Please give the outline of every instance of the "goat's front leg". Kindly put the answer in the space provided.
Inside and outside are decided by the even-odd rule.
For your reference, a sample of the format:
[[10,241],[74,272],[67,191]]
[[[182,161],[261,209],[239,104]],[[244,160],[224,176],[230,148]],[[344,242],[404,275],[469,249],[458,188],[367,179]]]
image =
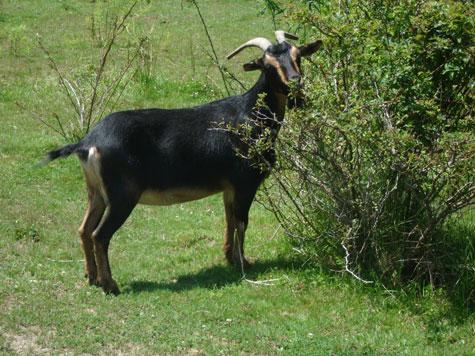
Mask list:
[[234,266],[238,266],[244,269],[249,268],[251,264],[244,256],[244,246],[245,234],[247,227],[247,218],[246,221],[238,221],[236,225],[236,231],[235,231],[232,257]]
[[243,193],[224,191],[224,201],[226,217],[226,227],[225,236],[224,251],[227,261],[231,264],[237,267],[247,268],[251,265],[244,256],[244,246],[245,234],[248,223],[248,215],[250,206],[254,197],[255,191]]
[[233,206],[234,192],[232,191],[225,191],[223,195],[224,204],[226,221],[224,244],[223,248],[226,259],[229,264],[234,264],[234,244],[236,227],[234,210]]

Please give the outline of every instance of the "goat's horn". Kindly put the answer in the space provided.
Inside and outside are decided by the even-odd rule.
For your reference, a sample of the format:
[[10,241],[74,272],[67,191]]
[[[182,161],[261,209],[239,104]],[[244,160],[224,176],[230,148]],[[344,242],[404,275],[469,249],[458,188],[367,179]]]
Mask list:
[[293,34],[280,30],[277,31],[275,31],[275,35],[278,43],[281,43],[285,41],[285,39],[299,40],[299,37]]
[[270,41],[265,38],[261,37],[257,37],[257,38],[252,39],[242,45],[235,50],[231,53],[227,55],[227,59],[229,59],[233,57],[244,49],[248,47],[259,47],[264,51],[273,44]]

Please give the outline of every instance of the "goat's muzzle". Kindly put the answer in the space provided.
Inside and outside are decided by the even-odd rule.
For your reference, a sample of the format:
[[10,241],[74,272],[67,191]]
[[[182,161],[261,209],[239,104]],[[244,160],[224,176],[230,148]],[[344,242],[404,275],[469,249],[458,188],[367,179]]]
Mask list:
[[306,97],[304,93],[303,93],[301,89],[302,87],[300,83],[298,87],[299,88],[296,88],[289,93],[288,98],[287,104],[288,108],[292,109],[293,108],[301,108],[305,106],[306,101]]

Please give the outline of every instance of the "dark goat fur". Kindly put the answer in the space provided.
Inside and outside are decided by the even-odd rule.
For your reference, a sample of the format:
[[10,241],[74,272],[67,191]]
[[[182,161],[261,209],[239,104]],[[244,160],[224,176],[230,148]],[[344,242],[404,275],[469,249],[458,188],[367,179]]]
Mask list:
[[[76,144],[68,145],[48,153],[47,161],[77,153],[84,171],[88,191],[89,205],[80,232],[85,258],[85,268],[89,283],[101,286],[106,293],[120,293],[112,277],[108,259],[108,248],[111,237],[124,222],[137,203],[165,205],[198,199],[223,191],[227,223],[224,248],[226,257],[231,264],[248,264],[244,257],[244,236],[248,221],[248,213],[256,192],[266,174],[248,160],[237,155],[235,150],[246,146],[236,133],[225,127],[238,128],[245,122],[255,126],[255,134],[259,134],[262,126],[271,127],[273,134],[277,134],[284,114],[289,89],[287,85],[289,80],[300,80],[300,55],[311,55],[320,45],[319,41],[297,48],[285,42],[267,48],[263,57],[244,66],[245,70],[260,69],[262,72],[256,84],[247,92],[241,95],[233,96],[192,108],[167,110],[159,109],[129,110],[110,114],[97,124],[86,137]],[[264,106],[256,108],[258,97],[264,93]],[[273,150],[269,150],[265,156],[272,165],[274,157]],[[291,50],[299,55],[291,58]],[[255,125],[256,120],[261,120],[260,125]]]

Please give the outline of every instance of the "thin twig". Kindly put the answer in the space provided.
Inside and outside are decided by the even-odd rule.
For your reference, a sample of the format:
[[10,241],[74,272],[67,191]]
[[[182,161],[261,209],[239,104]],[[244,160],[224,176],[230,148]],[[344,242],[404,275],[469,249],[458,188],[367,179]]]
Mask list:
[[264,280],[260,280],[256,281],[245,278],[241,279],[251,284],[257,285],[270,286],[275,285],[274,281],[275,282],[281,280],[281,278],[272,279]]
[[[57,128],[50,124],[42,118],[39,114],[35,112],[31,112],[32,115],[40,122],[60,135],[64,137],[66,137],[62,131],[57,129]],[[15,103],[20,109],[24,111],[28,111],[25,106],[18,102],[15,102]]]
[[41,40],[41,37],[37,33],[37,38],[38,44],[41,50],[45,53],[50,64],[50,65],[57,75],[61,86],[63,87],[65,92],[66,92],[68,98],[78,115],[80,115],[80,113],[76,105],[74,98],[72,97],[67,85],[65,81],[65,78],[62,73],[59,69],[56,62],[55,61],[50,53],[47,49],[43,44]]
[[[139,54],[140,48],[146,39],[144,37],[139,43],[135,52],[131,59],[130,58],[122,71],[101,97],[101,101],[103,104],[102,109],[99,113],[98,117],[101,118],[104,114],[107,107],[109,103],[114,96],[118,87],[128,72]],[[115,106],[122,95],[123,92],[125,88],[125,86],[114,102],[113,107]]]
[[210,58],[213,62],[213,63],[224,71],[224,73],[228,75],[230,79],[231,79],[240,85],[240,87],[244,90],[246,90],[247,89],[243,83],[233,74],[235,73],[230,72],[226,67],[222,65],[218,62],[216,62],[216,59],[207,51],[204,52],[210,57]]
[[54,113],[52,114],[56,121],[59,127],[63,137],[65,138],[69,137],[68,136],[66,132],[58,115],[59,114]]
[[254,285],[257,285],[270,286],[275,284],[273,282],[280,280],[280,278],[274,279],[265,280],[257,281],[251,280],[247,278],[244,269],[244,259],[243,254],[241,248],[240,238],[237,229],[234,232],[234,246],[236,246],[237,245],[239,257],[240,262],[241,274],[242,275],[241,280],[245,281]]
[[97,69],[95,82],[93,86],[93,92],[91,100],[87,117],[87,121],[86,132],[88,132],[92,123],[92,116],[96,101],[98,88],[100,82],[106,66],[108,58],[112,48],[115,43],[118,36],[125,28],[125,22],[132,12],[139,0],[136,0],[130,7],[119,23],[116,22],[113,27],[111,37],[102,56],[99,68]]
[[84,106],[76,92],[72,84],[65,78],[64,79],[65,83],[67,84],[70,89],[72,93],[74,98],[76,99],[77,111],[77,112],[79,116],[79,120],[81,129],[83,129],[84,125]]
[[[367,280],[366,280],[360,277],[353,271],[349,268],[349,259],[350,253],[348,249],[344,244],[344,242],[341,242],[341,245],[345,251],[345,271],[352,275],[355,278],[365,284],[370,284],[375,282]],[[348,231],[347,238],[348,240],[350,233],[351,235],[351,229]]]
[[228,96],[230,95],[230,92],[228,88],[224,72],[221,65],[214,47],[214,45],[208,30],[208,28],[204,19],[201,13],[200,8],[196,0],[191,0],[192,4],[196,7],[198,15],[204,28],[207,37],[214,57],[215,63],[219,64],[217,66],[220,72],[223,82],[226,91]]

